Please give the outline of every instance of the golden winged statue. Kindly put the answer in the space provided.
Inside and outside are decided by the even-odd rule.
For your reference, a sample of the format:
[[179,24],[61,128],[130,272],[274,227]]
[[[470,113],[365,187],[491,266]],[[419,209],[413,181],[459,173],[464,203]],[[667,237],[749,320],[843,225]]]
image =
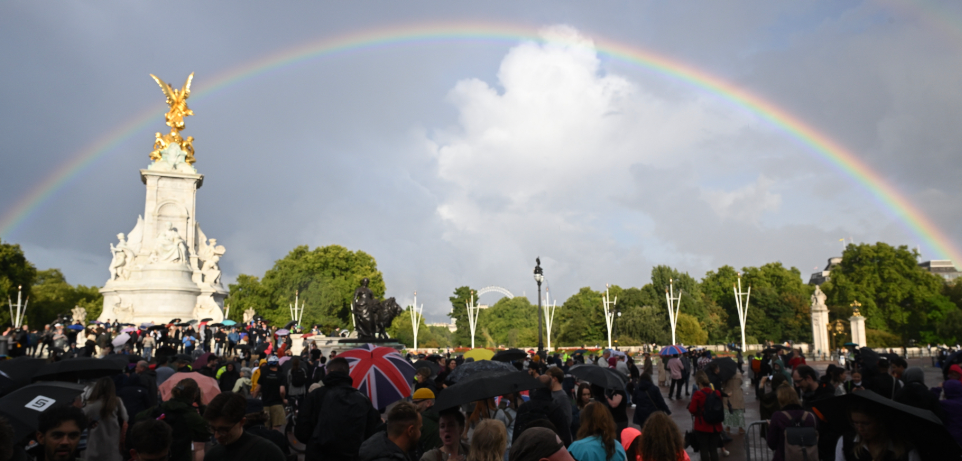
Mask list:
[[158,83],[165,95],[169,110],[165,116],[166,124],[171,127],[170,133],[166,135],[156,132],[154,150],[150,153],[150,158],[155,161],[160,160],[162,156],[160,152],[165,149],[171,144],[178,144],[186,154],[186,163],[191,164],[195,163],[194,150],[192,145],[193,137],[182,138],[179,132],[185,128],[184,118],[194,114],[187,106],[187,100],[190,94],[190,87],[194,74],[190,73],[183,87],[179,90],[164,82],[152,74],[150,76]]

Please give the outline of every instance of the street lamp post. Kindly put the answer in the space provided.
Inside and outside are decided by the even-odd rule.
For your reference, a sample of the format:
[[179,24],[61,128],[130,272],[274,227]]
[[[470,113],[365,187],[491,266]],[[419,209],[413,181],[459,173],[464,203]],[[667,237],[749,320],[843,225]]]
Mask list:
[[749,305],[751,286],[749,285],[747,293],[742,291],[740,274],[738,274],[737,287],[733,284],[733,289],[735,296],[737,310],[741,333],[741,343],[742,351],[746,350],[745,330],[747,319],[747,313]]
[[676,337],[676,328],[680,307],[680,303],[683,290],[679,290],[679,294],[676,298],[673,293],[673,282],[670,278],[669,283],[669,287],[666,287],[666,298],[668,306],[668,310],[672,336],[672,344],[677,344]]
[[549,293],[549,287],[546,285],[545,292],[545,298],[543,310],[544,311],[545,327],[545,334],[547,341],[547,349],[552,351],[551,340],[551,333],[553,324],[553,320],[557,305],[556,301],[552,304]]
[[471,348],[474,349],[475,345],[475,336],[478,318],[480,309],[480,304],[475,304],[474,297],[474,293],[472,289],[470,303],[467,304],[467,311],[471,336]]
[[543,357],[544,355],[544,351],[542,334],[543,314],[541,303],[541,285],[544,279],[543,270],[540,265],[540,257],[536,257],[536,266],[534,269],[534,278],[538,287],[538,312],[539,316],[538,323],[538,354]]
[[18,301],[15,307],[8,296],[8,303],[10,310],[10,319],[14,329],[19,330],[21,326],[27,306],[29,303],[29,295],[26,299],[26,302],[21,305],[22,293],[22,286],[18,286]]
[[413,348],[416,352],[417,346],[418,332],[419,330],[420,322],[423,317],[423,304],[418,308],[416,293],[416,290],[414,293],[414,303],[410,310],[410,314],[412,323],[413,337]]
[[602,299],[606,324],[608,332],[608,349],[612,348],[612,342],[613,328],[617,298],[616,296],[613,302],[610,300],[609,285],[606,284],[606,292]]

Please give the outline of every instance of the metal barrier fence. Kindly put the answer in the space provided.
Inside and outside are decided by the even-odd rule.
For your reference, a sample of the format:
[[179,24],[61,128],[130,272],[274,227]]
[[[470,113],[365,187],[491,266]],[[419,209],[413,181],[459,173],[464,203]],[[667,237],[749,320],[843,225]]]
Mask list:
[[768,421],[758,421],[750,424],[747,428],[744,441],[745,453],[745,461],[770,461],[773,457],[773,452],[769,447],[767,441]]

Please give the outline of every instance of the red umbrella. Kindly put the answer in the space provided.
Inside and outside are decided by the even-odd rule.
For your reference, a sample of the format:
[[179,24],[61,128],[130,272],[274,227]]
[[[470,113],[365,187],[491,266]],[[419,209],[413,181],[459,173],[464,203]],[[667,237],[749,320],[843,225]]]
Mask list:
[[182,380],[188,378],[194,379],[197,383],[202,394],[201,402],[205,405],[209,404],[214,397],[220,393],[219,383],[214,379],[196,372],[180,372],[172,374],[159,388],[163,402],[171,399],[171,390]]
[[353,386],[369,397],[374,407],[380,410],[397,401],[411,396],[412,388],[412,381],[415,374],[415,370],[412,364],[401,356],[395,349],[387,347],[377,347],[371,343],[364,346],[341,353],[337,356],[347,359],[350,365],[350,375],[353,380]]

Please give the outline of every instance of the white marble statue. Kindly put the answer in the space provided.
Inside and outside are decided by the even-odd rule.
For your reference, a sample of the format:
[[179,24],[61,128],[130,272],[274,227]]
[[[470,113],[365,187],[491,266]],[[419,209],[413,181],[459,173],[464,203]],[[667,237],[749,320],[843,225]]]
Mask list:
[[157,237],[154,250],[152,254],[152,261],[157,262],[163,262],[187,264],[187,246],[184,240],[173,226],[171,222],[167,222],[165,230]]
[[811,306],[814,308],[817,306],[825,306],[825,301],[827,300],[827,296],[821,291],[820,287],[816,285],[816,289],[811,297],[811,302],[812,302]]
[[198,244],[199,250],[197,254],[201,262],[202,283],[213,286],[220,286],[221,272],[218,264],[221,257],[225,254],[226,250],[223,245],[217,245],[216,239],[208,239],[198,225],[197,231],[198,235]]
[[110,280],[125,280],[129,279],[130,273],[130,266],[132,265],[135,256],[133,251],[127,245],[124,234],[122,233],[117,235],[119,242],[116,246],[110,243],[110,247],[113,257],[109,267],[110,275]]
[[117,302],[114,304],[113,311],[114,318],[121,323],[132,323],[134,316],[134,312],[132,304],[128,303],[124,304],[122,298],[118,297]]
[[243,320],[245,324],[249,323],[256,315],[256,311],[252,308],[247,308],[243,313]]
[[86,319],[87,313],[86,309],[80,306],[76,306],[71,310],[72,318],[75,322],[79,321],[82,325],[86,325]]
[[217,303],[211,295],[203,298],[196,303],[193,313],[193,318],[197,319],[210,318],[214,319],[215,322],[220,322],[223,318],[223,313]]

